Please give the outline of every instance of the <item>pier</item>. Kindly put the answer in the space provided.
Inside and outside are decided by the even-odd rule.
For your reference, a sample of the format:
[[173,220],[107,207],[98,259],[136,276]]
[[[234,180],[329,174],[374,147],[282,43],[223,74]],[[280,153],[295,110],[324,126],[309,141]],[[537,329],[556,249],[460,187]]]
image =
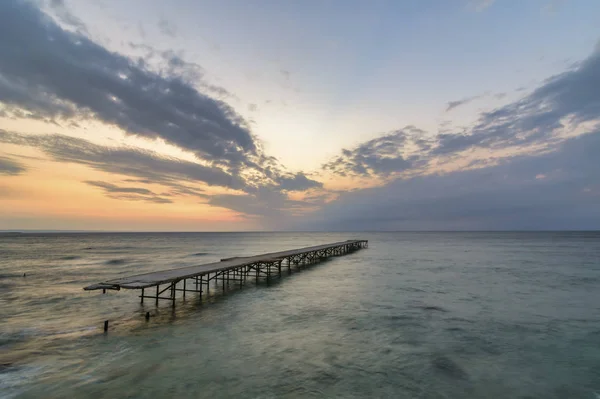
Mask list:
[[241,289],[247,280],[253,278],[258,282],[261,278],[269,281],[274,277],[282,278],[282,268],[287,268],[290,273],[293,266],[297,267],[317,262],[328,257],[343,255],[368,246],[368,240],[349,240],[340,242],[271,253],[246,257],[237,257],[221,259],[221,261],[207,264],[146,273],[110,280],[84,287],[84,290],[110,290],[133,289],[141,290],[141,304],[146,299],[153,299],[158,306],[159,300],[168,300],[175,306],[177,292],[181,292],[183,297],[189,292],[198,293],[201,300],[203,292],[209,293],[211,282],[221,281],[223,290],[232,283],[238,284]]

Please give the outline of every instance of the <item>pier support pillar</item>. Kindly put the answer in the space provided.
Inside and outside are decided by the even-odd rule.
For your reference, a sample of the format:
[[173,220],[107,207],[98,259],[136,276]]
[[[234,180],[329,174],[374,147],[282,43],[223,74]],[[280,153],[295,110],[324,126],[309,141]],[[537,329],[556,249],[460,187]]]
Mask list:
[[175,307],[175,301],[176,295],[175,297],[176,290],[176,286],[177,282],[173,282],[171,285],[171,291],[172,307]]

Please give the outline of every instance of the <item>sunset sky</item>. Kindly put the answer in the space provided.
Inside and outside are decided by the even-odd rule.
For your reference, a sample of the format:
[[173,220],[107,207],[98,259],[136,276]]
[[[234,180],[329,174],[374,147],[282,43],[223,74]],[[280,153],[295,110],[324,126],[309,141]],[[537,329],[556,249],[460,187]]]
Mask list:
[[384,0],[362,1],[332,0],[283,1],[267,0],[161,0],[1,0],[0,5],[0,230],[223,231],[246,230],[491,230],[600,229],[600,2],[596,0]]

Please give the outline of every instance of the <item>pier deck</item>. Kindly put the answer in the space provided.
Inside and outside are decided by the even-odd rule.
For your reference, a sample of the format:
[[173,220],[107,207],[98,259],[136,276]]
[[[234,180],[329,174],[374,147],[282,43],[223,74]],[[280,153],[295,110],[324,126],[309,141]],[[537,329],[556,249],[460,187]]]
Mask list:
[[[183,291],[183,297],[186,292],[195,292],[202,295],[204,284],[209,291],[211,280],[222,280],[223,288],[232,281],[237,281],[241,287],[252,271],[257,281],[262,276],[269,280],[274,273],[281,277],[282,262],[287,261],[287,268],[291,271],[291,264],[296,265],[316,262],[327,257],[345,254],[368,246],[368,240],[349,240],[341,242],[270,253],[247,257],[238,257],[222,259],[221,261],[207,264],[146,273],[110,280],[84,287],[84,290],[101,290],[141,289],[141,302],[146,298],[155,299],[157,304],[159,299],[171,300],[175,305],[175,291]],[[145,295],[145,288],[156,287],[156,295]],[[170,296],[160,296],[170,289]],[[187,280],[191,280],[192,287],[188,289]],[[166,288],[160,290],[160,285],[168,284]]]

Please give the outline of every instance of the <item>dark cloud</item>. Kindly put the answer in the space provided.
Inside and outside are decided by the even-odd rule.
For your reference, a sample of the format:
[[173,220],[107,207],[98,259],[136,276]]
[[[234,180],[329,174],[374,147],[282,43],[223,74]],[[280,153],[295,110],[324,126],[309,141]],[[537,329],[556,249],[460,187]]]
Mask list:
[[167,198],[156,196],[146,196],[134,194],[117,194],[109,193],[106,195],[110,198],[118,200],[137,201],[141,201],[153,203],[163,204],[172,203],[173,201]]
[[424,135],[424,132],[411,126],[405,128],[365,142],[350,150],[346,149],[342,150],[342,154],[335,159],[324,165],[323,168],[343,176],[351,175],[364,176],[387,176],[395,172],[401,172],[421,165],[419,153],[429,148],[430,144],[425,139],[418,137]]
[[21,164],[9,158],[3,157],[0,156],[0,175],[17,175],[21,174],[26,171],[26,168]]
[[361,190],[341,194],[339,199],[328,204],[315,214],[295,226],[303,229],[338,230],[356,229],[409,230],[565,229],[597,229],[600,225],[600,159],[597,155],[600,151],[600,130],[566,140],[553,151],[540,155],[530,155],[505,159],[500,164],[472,170],[464,170],[442,175],[420,176],[408,179],[398,179],[382,187]]
[[279,189],[289,191],[303,191],[315,188],[323,188],[323,183],[308,178],[304,173],[300,172],[299,173],[281,176],[276,177],[275,180],[278,185]]
[[[257,154],[257,144],[245,121],[227,104],[201,93],[183,77],[157,73],[147,69],[142,60],[138,62],[109,51],[82,35],[64,30],[29,2],[14,0],[5,0],[0,3],[0,99],[9,110],[22,110],[41,118],[61,119],[94,118],[121,128],[127,133],[150,139],[162,138],[167,142],[193,152],[201,159],[236,170],[246,167],[257,167],[253,159]],[[176,69],[184,66],[176,57],[172,57],[170,66]]]
[[451,101],[447,103],[446,112],[448,112],[460,106],[464,105],[482,97],[483,96],[477,95],[479,96],[474,96],[465,98],[460,100],[452,101]]
[[241,178],[233,176],[218,168],[173,158],[165,157],[153,152],[129,147],[108,147],[94,144],[86,140],[60,135],[29,135],[13,133],[0,130],[0,142],[19,145],[24,145],[38,148],[54,160],[60,162],[70,162],[86,165],[94,169],[144,180],[170,187],[181,192],[189,190],[183,183],[202,183],[212,186],[219,186],[234,189],[244,189],[245,183]]
[[125,200],[144,201],[154,203],[172,203],[172,200],[158,195],[147,189],[138,187],[124,187],[115,185],[111,183],[100,181],[85,181],[85,183],[92,186],[101,188],[105,192],[107,196],[114,199]]
[[482,98],[491,97],[497,100],[503,99],[506,95],[506,93],[498,93],[494,94],[487,92],[480,95],[473,96],[454,101],[447,102],[446,113],[456,108]]
[[84,183],[92,186],[99,187],[110,193],[132,193],[146,195],[154,195],[154,193],[148,189],[136,187],[123,187],[115,185],[110,183],[99,181],[85,181]]

